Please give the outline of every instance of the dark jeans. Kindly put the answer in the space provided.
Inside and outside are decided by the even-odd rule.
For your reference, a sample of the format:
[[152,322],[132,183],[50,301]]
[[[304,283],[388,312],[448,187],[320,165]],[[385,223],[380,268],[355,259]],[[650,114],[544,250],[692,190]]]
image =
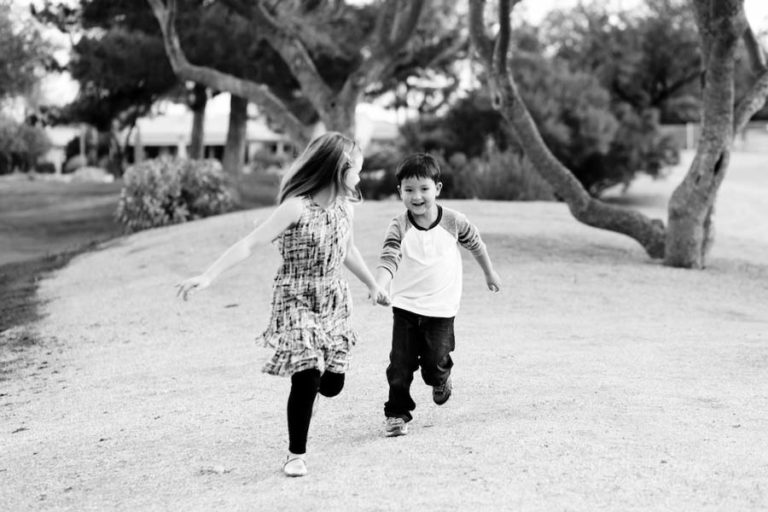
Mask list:
[[415,404],[410,394],[410,388],[415,371],[420,367],[423,380],[429,386],[443,385],[449,376],[453,363],[449,353],[455,349],[454,318],[442,318],[419,315],[408,311],[393,307],[393,324],[392,347],[390,354],[390,362],[386,373],[389,384],[389,398],[384,407],[386,417],[399,417],[409,422],[412,418],[411,411],[415,410]]
[[314,401],[318,392],[324,396],[329,397],[339,395],[344,385],[345,375],[326,371],[322,376],[318,370],[305,370],[291,375],[291,387],[287,407],[287,414],[289,437],[289,451],[295,454],[304,454],[306,450],[306,445]]

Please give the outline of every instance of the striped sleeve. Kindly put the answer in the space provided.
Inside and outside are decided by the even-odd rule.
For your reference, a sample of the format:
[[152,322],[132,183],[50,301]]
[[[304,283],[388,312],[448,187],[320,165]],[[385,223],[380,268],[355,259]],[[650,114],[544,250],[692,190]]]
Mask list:
[[456,218],[457,238],[460,245],[476,256],[481,254],[485,248],[485,245],[481,237],[478,229],[467,219],[465,215],[459,214]]
[[387,270],[394,277],[402,258],[401,244],[403,233],[398,218],[394,218],[390,223],[385,236],[383,246],[380,255],[378,267]]

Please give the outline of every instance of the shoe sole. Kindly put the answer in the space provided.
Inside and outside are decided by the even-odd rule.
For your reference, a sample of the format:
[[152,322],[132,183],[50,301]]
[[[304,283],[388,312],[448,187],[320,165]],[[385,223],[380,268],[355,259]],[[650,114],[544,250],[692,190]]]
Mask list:
[[397,428],[397,429],[385,431],[385,436],[388,437],[395,437],[407,435],[407,428]]
[[450,399],[450,395],[448,395],[448,396],[441,400],[435,399],[433,398],[434,403],[439,406],[442,405],[443,405]]

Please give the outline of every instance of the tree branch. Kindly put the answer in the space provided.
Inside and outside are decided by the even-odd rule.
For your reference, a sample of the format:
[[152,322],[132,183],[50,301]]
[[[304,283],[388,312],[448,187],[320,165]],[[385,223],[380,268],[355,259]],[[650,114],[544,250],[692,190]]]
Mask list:
[[[500,98],[497,107],[513,131],[526,155],[540,175],[548,182],[558,196],[565,201],[574,217],[581,222],[593,227],[625,234],[638,242],[652,258],[662,258],[665,251],[665,229],[662,221],[648,218],[643,214],[606,204],[591,197],[573,174],[556,158],[545,144],[537,127],[518,91],[511,73],[500,73],[498,68],[490,68],[494,61],[499,62],[507,58],[508,36],[500,35],[493,55],[489,54],[484,31],[483,14],[484,0],[470,0],[470,25],[472,38],[479,52],[484,55],[489,71],[489,87]],[[499,11],[500,31],[509,25],[509,1],[517,4],[517,0],[502,0]]]
[[490,37],[486,34],[484,23],[484,16],[485,0],[470,0],[470,14],[469,19],[470,31],[470,35],[472,43],[478,53],[487,66],[491,66],[492,64],[494,43]]
[[753,70],[759,73],[766,72],[766,55],[764,50],[760,44],[751,27],[752,26],[748,26],[743,36],[744,42],[748,53]]
[[176,8],[176,0],[168,0],[167,8],[162,0],[148,0],[151,7],[160,25],[166,51],[172,67],[176,75],[183,79],[203,84],[213,89],[227,91],[234,95],[245,98],[257,104],[270,118],[275,123],[282,126],[295,140],[302,142],[307,141],[308,135],[303,124],[271,90],[268,86],[239,78],[216,70],[212,68],[193,65],[187,59],[181,47],[180,41],[173,22],[175,18]]
[[366,85],[379,81],[386,71],[394,66],[397,61],[400,52],[405,46],[416,28],[423,9],[424,0],[414,0],[408,3],[410,8],[407,13],[401,16],[397,15],[398,0],[391,0],[382,7],[376,25],[376,36],[374,46],[370,54],[364,55],[359,67],[348,77],[339,96],[346,98],[358,95]]
[[768,97],[768,70],[765,70],[752,85],[747,93],[739,102],[735,109],[734,120],[734,134],[738,134],[742,130],[743,130],[753,115],[761,109],[765,104]]
[[751,27],[748,24],[743,36],[744,42],[749,55],[753,70],[761,74],[752,85],[745,96],[737,105],[735,109],[734,122],[734,134],[738,134],[746,125],[754,114],[762,108],[768,97],[768,67],[766,64],[766,54],[760,43],[757,39]]
[[222,3],[243,17],[253,25],[260,37],[266,40],[284,61],[299,84],[306,97],[310,100],[317,111],[322,114],[326,109],[325,105],[331,101],[334,95],[330,88],[318,72],[313,61],[306,48],[297,35],[284,28],[277,22],[260,1],[253,3],[245,2],[241,0],[222,0]]
[[407,2],[410,8],[406,15],[401,15],[399,10],[395,21],[394,32],[391,37],[387,42],[386,48],[387,53],[393,57],[405,46],[416,28],[423,8],[424,0],[411,0]]

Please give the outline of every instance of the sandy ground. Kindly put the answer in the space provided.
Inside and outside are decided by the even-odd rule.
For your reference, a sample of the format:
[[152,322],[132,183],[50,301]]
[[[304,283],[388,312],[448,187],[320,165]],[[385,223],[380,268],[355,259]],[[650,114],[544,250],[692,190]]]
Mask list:
[[[266,211],[258,210],[137,234],[80,257],[42,284],[48,316],[33,328],[47,342],[29,350],[33,363],[0,387],[0,510],[637,510],[767,510],[768,506],[768,218],[766,156],[738,154],[722,191],[717,213],[718,241],[707,271],[672,270],[650,260],[632,239],[578,225],[560,203],[445,202],[467,213],[481,229],[505,286],[498,296],[486,291],[481,273],[470,257],[465,259],[465,294],[457,325],[453,398],[442,408],[430,403],[430,389],[417,379],[414,390],[417,407],[409,436],[389,440],[381,435],[390,324],[390,311],[367,305],[363,286],[354,282],[355,324],[362,335],[344,393],[333,400],[324,399],[310,431],[309,477],[285,479],[279,467],[287,445],[284,411],[289,381],[259,373],[268,352],[252,343],[268,316],[269,286],[279,259],[274,248],[252,258],[188,304],[175,300],[173,283],[203,268]],[[373,264],[387,220],[401,208],[397,202],[367,202],[357,208],[356,238],[366,260]],[[622,200],[663,217],[665,198],[680,176],[665,182],[639,181]]]

